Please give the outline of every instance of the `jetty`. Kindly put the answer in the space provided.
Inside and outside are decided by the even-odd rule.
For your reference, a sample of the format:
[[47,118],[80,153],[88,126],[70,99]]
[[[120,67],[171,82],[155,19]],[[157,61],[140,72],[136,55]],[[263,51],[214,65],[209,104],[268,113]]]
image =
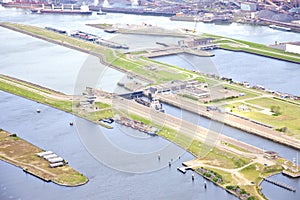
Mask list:
[[277,181],[267,178],[263,178],[263,180],[264,180],[275,185],[283,188],[293,192],[296,192],[296,189],[290,186],[283,183],[281,183]]

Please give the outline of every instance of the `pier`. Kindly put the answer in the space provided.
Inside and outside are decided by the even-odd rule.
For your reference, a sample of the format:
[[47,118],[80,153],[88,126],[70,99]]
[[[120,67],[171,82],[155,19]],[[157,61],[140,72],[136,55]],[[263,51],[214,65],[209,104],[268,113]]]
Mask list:
[[283,169],[282,174],[288,176],[292,178],[299,178],[300,176],[300,172],[293,172],[288,170],[284,170]]
[[296,189],[288,185],[278,182],[268,178],[264,178],[262,179],[268,182],[283,188],[293,192],[296,192]]
[[177,170],[184,174],[185,174],[187,170],[192,169],[189,167],[177,167]]

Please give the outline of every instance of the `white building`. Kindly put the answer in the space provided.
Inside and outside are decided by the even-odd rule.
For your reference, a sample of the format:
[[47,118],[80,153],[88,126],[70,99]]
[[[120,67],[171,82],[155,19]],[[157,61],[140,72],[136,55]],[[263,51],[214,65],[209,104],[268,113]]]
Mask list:
[[14,1],[11,0],[0,0],[1,3],[10,3]]
[[300,42],[294,42],[290,43],[287,43],[286,46],[285,51],[288,52],[293,53],[300,54]]
[[241,10],[246,11],[251,11],[252,12],[257,10],[257,7],[256,3],[244,2],[242,2],[241,5]]

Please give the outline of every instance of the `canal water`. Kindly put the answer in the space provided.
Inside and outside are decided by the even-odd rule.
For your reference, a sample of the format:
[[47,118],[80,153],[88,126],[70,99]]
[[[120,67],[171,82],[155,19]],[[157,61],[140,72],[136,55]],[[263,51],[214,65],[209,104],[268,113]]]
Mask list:
[[240,52],[236,52],[221,50],[212,51],[216,56],[208,58],[184,54],[166,56],[154,58],[154,60],[192,70],[196,70],[205,73],[213,73],[217,72],[221,76],[227,77],[239,82],[247,81],[252,85],[261,85],[268,89],[275,91],[278,91],[295,95],[299,95],[300,93],[298,74],[300,74],[300,65],[295,63],[291,63],[274,59],[254,55]]
[[[45,182],[25,173],[20,169],[4,162],[0,162],[0,200],[13,199],[55,199],[59,198],[68,199],[122,199],[126,198],[131,199],[213,199],[237,199],[209,181],[207,182],[208,188],[206,191],[203,186],[205,180],[197,174],[194,182],[191,181],[192,172],[189,171],[185,174],[178,172],[176,168],[181,165],[181,162],[189,160],[193,158],[192,154],[184,153],[180,159],[174,159],[171,167],[166,166],[153,172],[143,173],[132,173],[119,171],[98,160],[89,152],[77,133],[78,125],[83,126],[86,134],[92,136],[96,132],[113,142],[112,144],[128,151],[138,153],[152,152],[165,146],[173,144],[159,137],[131,137],[136,134],[126,135],[120,127],[116,127],[110,130],[102,128],[90,122],[53,108],[13,95],[4,92],[0,92],[0,109],[2,114],[0,116],[0,127],[14,133],[35,145],[43,149],[51,150],[61,156],[69,162],[70,166],[81,172],[89,178],[89,182],[85,185],[78,187],[62,187],[55,184]],[[161,162],[156,157],[151,160],[146,161],[145,165],[150,165]],[[75,126],[69,126],[69,121],[76,121]],[[113,157],[117,162],[121,162],[122,157]],[[103,140],[96,140],[99,146],[103,145]],[[37,108],[41,109],[41,113],[36,113]],[[129,167],[131,163],[126,163]]]
[[[71,120],[75,120],[85,128],[87,132],[93,133],[101,128],[89,122],[57,110],[11,95],[2,92],[0,108],[5,114],[0,117],[1,128],[14,132],[30,142],[42,148],[52,149],[69,161],[71,166],[88,176],[91,180],[87,185],[76,188],[70,188],[60,187],[54,184],[44,183],[33,177],[26,175],[19,169],[2,162],[0,164],[1,171],[0,180],[1,199],[31,199],[32,196],[38,198],[41,194],[50,199],[64,197],[68,198],[109,199],[121,199],[125,196],[134,199],[236,199],[219,188],[210,185],[211,191],[203,191],[203,179],[197,176],[196,182],[191,187],[190,174],[183,175],[174,170],[183,161],[193,157],[188,154],[184,154],[180,161],[176,160],[171,169],[167,167],[152,173],[138,174],[125,173],[111,169],[111,163],[102,163],[97,161],[98,157],[88,151],[82,142],[82,135],[78,135],[78,131],[68,125]],[[0,73],[6,74],[70,94],[74,91],[74,86],[79,70],[87,63],[97,66],[108,74],[101,75],[99,87],[109,91],[115,90],[117,81],[124,78],[124,74],[112,69],[107,69],[99,64],[96,59],[85,54],[61,47],[56,46],[24,35],[0,28],[1,36],[0,41],[4,48],[0,48]],[[145,36],[138,36],[138,43],[134,42],[136,37],[107,34],[100,30],[85,26],[86,23],[131,23],[140,24],[144,22],[169,28],[193,28],[195,23],[187,22],[170,22],[168,18],[117,14],[109,14],[105,16],[72,16],[46,15],[32,15],[27,11],[19,9],[10,9],[0,8],[0,21],[6,21],[31,24],[43,27],[50,26],[68,30],[82,30],[93,33],[108,39],[129,44],[131,50],[140,50],[147,47],[156,47],[155,42],[161,38]],[[174,63],[182,68],[189,65],[185,61],[196,59],[195,63],[212,62],[216,64],[220,75],[227,76],[237,80],[244,73],[264,74],[265,58],[217,50],[216,56],[205,61],[198,57],[187,57],[182,59],[182,55],[170,59],[165,57],[164,63],[180,59]],[[278,31],[263,27],[257,27],[246,25],[233,24],[224,26],[198,23],[197,31],[210,33],[267,44],[271,44],[275,41],[300,41],[299,34]],[[138,138],[136,132],[120,131],[116,128],[110,131],[103,130],[99,133],[105,135],[108,140],[113,141],[121,148],[129,152],[146,153],[140,150],[145,146],[145,150],[153,152],[153,148],[163,148],[171,144],[161,139]],[[275,80],[279,79],[275,72],[270,78],[267,75],[273,71],[273,65],[269,65],[267,72],[264,84],[258,82],[261,78],[252,81],[246,75],[243,79],[253,84],[260,84],[275,90],[299,94],[296,86],[297,80],[292,76],[284,81],[280,79],[278,85]],[[296,152],[288,148],[275,146],[262,139],[242,133],[229,127],[223,127],[223,133],[240,138],[241,140],[256,141],[255,145],[265,149],[276,148],[281,154],[287,152],[286,157],[291,158]],[[275,65],[276,72],[285,78],[297,74],[297,66],[290,63],[283,62]],[[263,183],[265,195],[271,199],[296,199],[298,193],[277,195],[273,192],[275,186],[268,186],[268,183]],[[244,58],[252,70],[244,72],[243,64]],[[34,112],[38,106],[46,117],[42,118]],[[209,127],[211,122],[200,118],[200,124]],[[172,39],[166,37],[162,39],[167,42],[177,42]],[[138,143],[134,146],[131,138],[138,139]],[[299,187],[299,179],[295,179],[295,187]],[[283,176],[278,176],[279,180],[284,180]],[[34,190],[35,186],[42,191]],[[100,150],[96,148],[89,151],[95,151]],[[9,172],[13,176],[5,176]],[[31,191],[36,191],[33,195]]]

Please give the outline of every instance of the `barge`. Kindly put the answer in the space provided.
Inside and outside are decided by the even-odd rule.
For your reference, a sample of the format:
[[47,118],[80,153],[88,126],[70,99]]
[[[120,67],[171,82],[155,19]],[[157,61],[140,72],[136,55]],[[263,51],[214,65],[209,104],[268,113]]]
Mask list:
[[269,29],[270,28],[283,31],[291,31],[291,28],[289,28],[285,27],[272,24],[273,25],[269,25]]
[[81,6],[80,9],[74,9],[73,4],[71,8],[72,9],[64,9],[64,5],[62,4],[60,8],[55,8],[53,4],[52,3],[51,8],[45,8],[44,4],[43,3],[42,8],[36,8],[31,10],[32,13],[39,14],[74,14],[87,15],[91,15],[92,13],[93,12],[89,10],[88,6],[84,5]]

